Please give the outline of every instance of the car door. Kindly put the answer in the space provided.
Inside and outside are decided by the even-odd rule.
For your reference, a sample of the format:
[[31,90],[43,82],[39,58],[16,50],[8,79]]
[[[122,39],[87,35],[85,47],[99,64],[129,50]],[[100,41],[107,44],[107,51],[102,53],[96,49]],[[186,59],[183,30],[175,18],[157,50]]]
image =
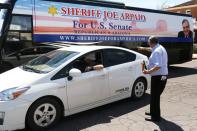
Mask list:
[[[82,73],[80,77],[75,77],[71,80],[67,80],[67,93],[69,109],[72,110],[73,110],[86,107],[91,106],[98,103],[102,100],[103,100],[110,96],[109,95],[108,80],[108,75],[105,69],[104,69],[97,71],[95,70],[85,71],[85,66],[83,66],[84,62],[84,57],[85,57],[90,54],[86,54],[73,62],[70,64],[69,70],[73,68],[81,69]],[[94,54],[95,54],[96,60],[95,64],[103,64],[102,57],[102,53],[99,51],[95,51],[97,52],[90,52]]]
[[106,69],[109,74],[109,80],[110,96],[112,97],[116,97],[120,95],[124,95],[126,96],[130,95],[131,88],[131,83],[135,82],[134,81],[134,78],[133,80],[135,73],[134,69],[135,64],[132,62],[136,59],[136,55],[132,53],[123,50],[117,49],[107,49],[105,50],[104,51],[104,61],[106,68]]

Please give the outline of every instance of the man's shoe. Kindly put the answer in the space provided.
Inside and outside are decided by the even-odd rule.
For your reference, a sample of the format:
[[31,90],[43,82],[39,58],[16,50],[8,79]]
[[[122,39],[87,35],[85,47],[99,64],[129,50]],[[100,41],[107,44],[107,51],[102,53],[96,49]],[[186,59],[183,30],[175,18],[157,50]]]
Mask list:
[[145,112],[145,115],[147,115],[151,116],[151,113],[149,112]]
[[146,121],[159,122],[160,120],[161,119],[149,118],[145,118]]

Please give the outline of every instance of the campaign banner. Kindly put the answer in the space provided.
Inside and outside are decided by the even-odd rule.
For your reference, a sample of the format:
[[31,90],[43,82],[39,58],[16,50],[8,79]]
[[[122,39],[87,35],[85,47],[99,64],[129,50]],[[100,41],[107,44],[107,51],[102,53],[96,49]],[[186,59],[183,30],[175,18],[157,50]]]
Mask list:
[[36,0],[34,9],[33,13],[33,17],[34,41],[37,42],[69,41],[121,41],[142,42],[146,42],[149,36],[153,35],[159,37],[162,41],[167,42],[175,41],[182,42],[191,42],[193,39],[193,28],[192,17],[176,15],[169,14],[165,14],[153,12],[132,10],[128,9],[122,9],[89,5],[75,4],[68,3],[64,2],[53,2]]

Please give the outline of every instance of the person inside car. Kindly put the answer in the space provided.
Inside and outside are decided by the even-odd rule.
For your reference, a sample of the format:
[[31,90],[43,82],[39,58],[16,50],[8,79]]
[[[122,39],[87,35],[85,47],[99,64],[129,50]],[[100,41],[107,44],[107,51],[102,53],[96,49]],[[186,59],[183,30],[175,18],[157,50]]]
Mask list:
[[92,53],[88,54],[78,59],[73,63],[71,68],[75,68],[80,70],[83,73],[95,70],[102,70],[104,67],[102,63],[100,54],[98,53]]
[[84,59],[85,65],[85,72],[91,71],[94,70],[101,70],[105,67],[100,63],[99,64],[99,60],[96,58],[96,54],[95,53],[91,53],[91,54],[86,55]]

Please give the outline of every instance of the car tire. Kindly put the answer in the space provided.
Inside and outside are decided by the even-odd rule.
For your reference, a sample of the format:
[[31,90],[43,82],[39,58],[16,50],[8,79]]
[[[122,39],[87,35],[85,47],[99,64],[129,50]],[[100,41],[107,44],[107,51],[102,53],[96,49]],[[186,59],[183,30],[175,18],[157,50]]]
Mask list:
[[132,90],[132,98],[137,99],[139,99],[143,97],[147,88],[147,84],[145,80],[146,79],[141,78],[139,79],[137,79],[134,84]]
[[61,113],[61,106],[56,100],[49,98],[43,98],[43,99],[36,101],[30,108],[27,114],[26,121],[27,127],[34,131],[43,131],[48,129],[56,124],[60,119],[62,114]]

